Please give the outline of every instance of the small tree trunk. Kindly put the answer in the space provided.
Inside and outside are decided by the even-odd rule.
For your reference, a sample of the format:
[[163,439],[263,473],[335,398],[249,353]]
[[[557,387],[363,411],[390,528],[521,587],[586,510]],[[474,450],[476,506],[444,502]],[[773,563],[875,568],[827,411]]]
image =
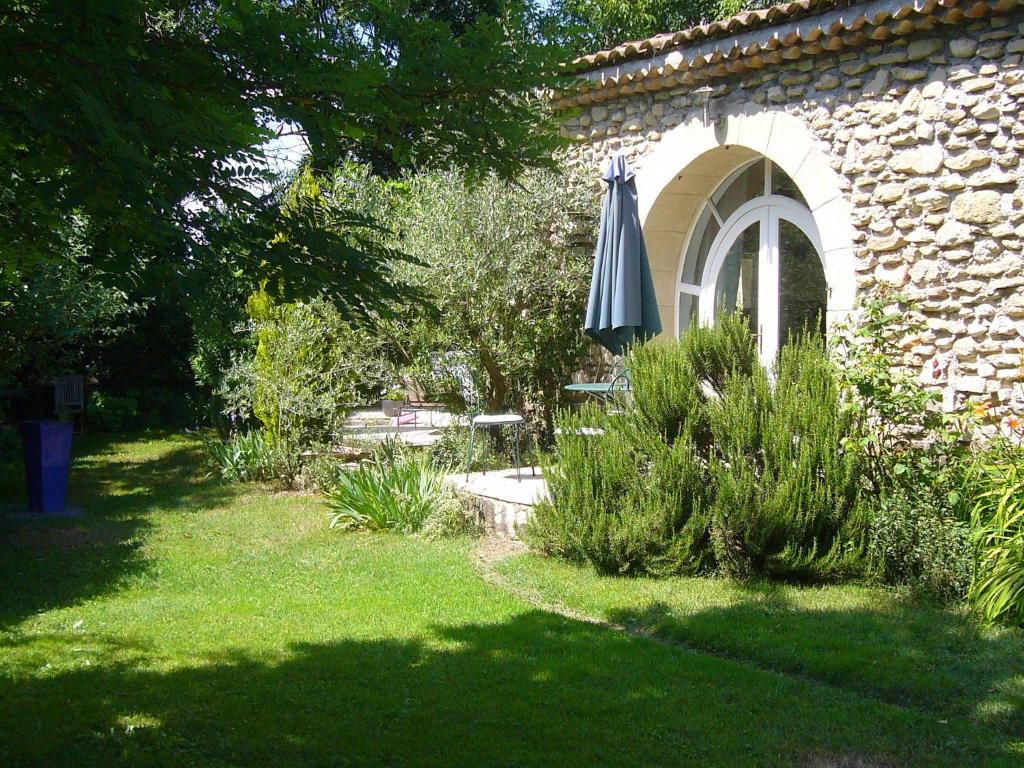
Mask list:
[[481,361],[487,374],[490,385],[486,394],[486,408],[491,411],[500,411],[504,406],[507,390],[507,382],[490,349],[480,344],[478,348]]

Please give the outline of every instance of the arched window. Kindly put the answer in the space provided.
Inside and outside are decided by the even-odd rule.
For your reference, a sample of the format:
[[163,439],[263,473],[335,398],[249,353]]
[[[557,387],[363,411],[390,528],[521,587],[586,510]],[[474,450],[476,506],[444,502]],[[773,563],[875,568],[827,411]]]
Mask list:
[[767,158],[758,158],[734,170],[706,201],[682,255],[679,273],[676,313],[678,334],[695,322],[712,323],[717,312],[742,313],[757,339],[761,358],[767,365],[773,362],[779,348],[789,336],[807,327],[823,329],[828,292],[823,263],[821,240],[809,208],[793,181]]

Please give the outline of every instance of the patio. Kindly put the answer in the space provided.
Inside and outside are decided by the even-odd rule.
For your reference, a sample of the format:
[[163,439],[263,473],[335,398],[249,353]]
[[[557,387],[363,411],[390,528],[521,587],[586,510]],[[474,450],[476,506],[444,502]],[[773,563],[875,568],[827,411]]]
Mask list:
[[450,412],[439,410],[409,411],[403,418],[403,423],[396,429],[395,418],[386,416],[380,408],[364,408],[353,411],[346,422],[346,436],[349,440],[362,443],[372,443],[391,438],[411,446],[421,447],[431,445],[440,440],[443,429],[454,423],[457,417]]

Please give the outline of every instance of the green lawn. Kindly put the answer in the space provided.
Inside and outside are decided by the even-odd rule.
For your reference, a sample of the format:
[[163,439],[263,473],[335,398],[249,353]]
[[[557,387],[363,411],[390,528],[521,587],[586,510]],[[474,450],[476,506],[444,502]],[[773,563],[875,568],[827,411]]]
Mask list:
[[[204,478],[197,441],[175,437],[113,444],[91,437],[79,449],[72,494],[88,515],[80,520],[0,523],[0,766],[255,766],[574,766],[619,765],[767,766],[1020,765],[1024,751],[1013,746],[1006,714],[986,725],[952,714],[987,705],[994,711],[1016,706],[1010,664],[1002,637],[907,647],[906,634],[927,635],[926,627],[893,638],[894,652],[917,655],[914,689],[929,689],[927,669],[955,671],[956,687],[901,701],[864,682],[871,671],[852,669],[839,686],[818,683],[811,660],[798,677],[769,670],[788,666],[752,652],[735,661],[568,620],[485,584],[472,568],[472,541],[438,544],[410,538],[345,534],[326,530],[324,509],[317,500],[253,487],[232,488]],[[667,617],[675,598],[682,618],[687,593],[674,582],[654,601],[642,582],[608,582],[531,557],[506,564],[506,573],[563,596],[579,591],[596,608]],[[754,651],[775,641],[792,644],[792,658],[826,653],[800,636],[815,629],[812,608],[844,613],[825,593],[783,591],[774,597],[751,595],[747,615],[763,600],[764,630],[749,641]],[[865,592],[859,612],[879,612],[875,643],[899,625]],[[968,654],[963,663],[927,657],[935,648]],[[719,597],[717,621],[728,625],[728,600]],[[971,698],[965,705],[931,706],[944,698]],[[972,655],[972,642],[984,642],[985,653]],[[954,625],[933,621],[936,633]]]
[[771,583],[744,584],[715,578],[640,579],[602,577],[592,570],[533,554],[504,561],[497,569],[504,583],[544,602],[697,649],[850,690],[889,703],[918,708],[947,720],[968,720],[998,730],[1024,750],[1024,632],[982,628],[961,612],[925,604],[902,592],[858,586],[797,587]]

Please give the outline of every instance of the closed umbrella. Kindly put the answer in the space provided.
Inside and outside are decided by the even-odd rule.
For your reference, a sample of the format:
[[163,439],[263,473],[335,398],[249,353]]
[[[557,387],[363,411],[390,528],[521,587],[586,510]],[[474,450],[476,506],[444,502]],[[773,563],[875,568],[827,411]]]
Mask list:
[[609,185],[603,204],[600,228],[584,330],[586,334],[616,355],[620,355],[630,344],[647,340],[662,331],[651,271],[639,219],[636,187],[634,180],[635,173],[622,155],[613,158],[603,177]]

